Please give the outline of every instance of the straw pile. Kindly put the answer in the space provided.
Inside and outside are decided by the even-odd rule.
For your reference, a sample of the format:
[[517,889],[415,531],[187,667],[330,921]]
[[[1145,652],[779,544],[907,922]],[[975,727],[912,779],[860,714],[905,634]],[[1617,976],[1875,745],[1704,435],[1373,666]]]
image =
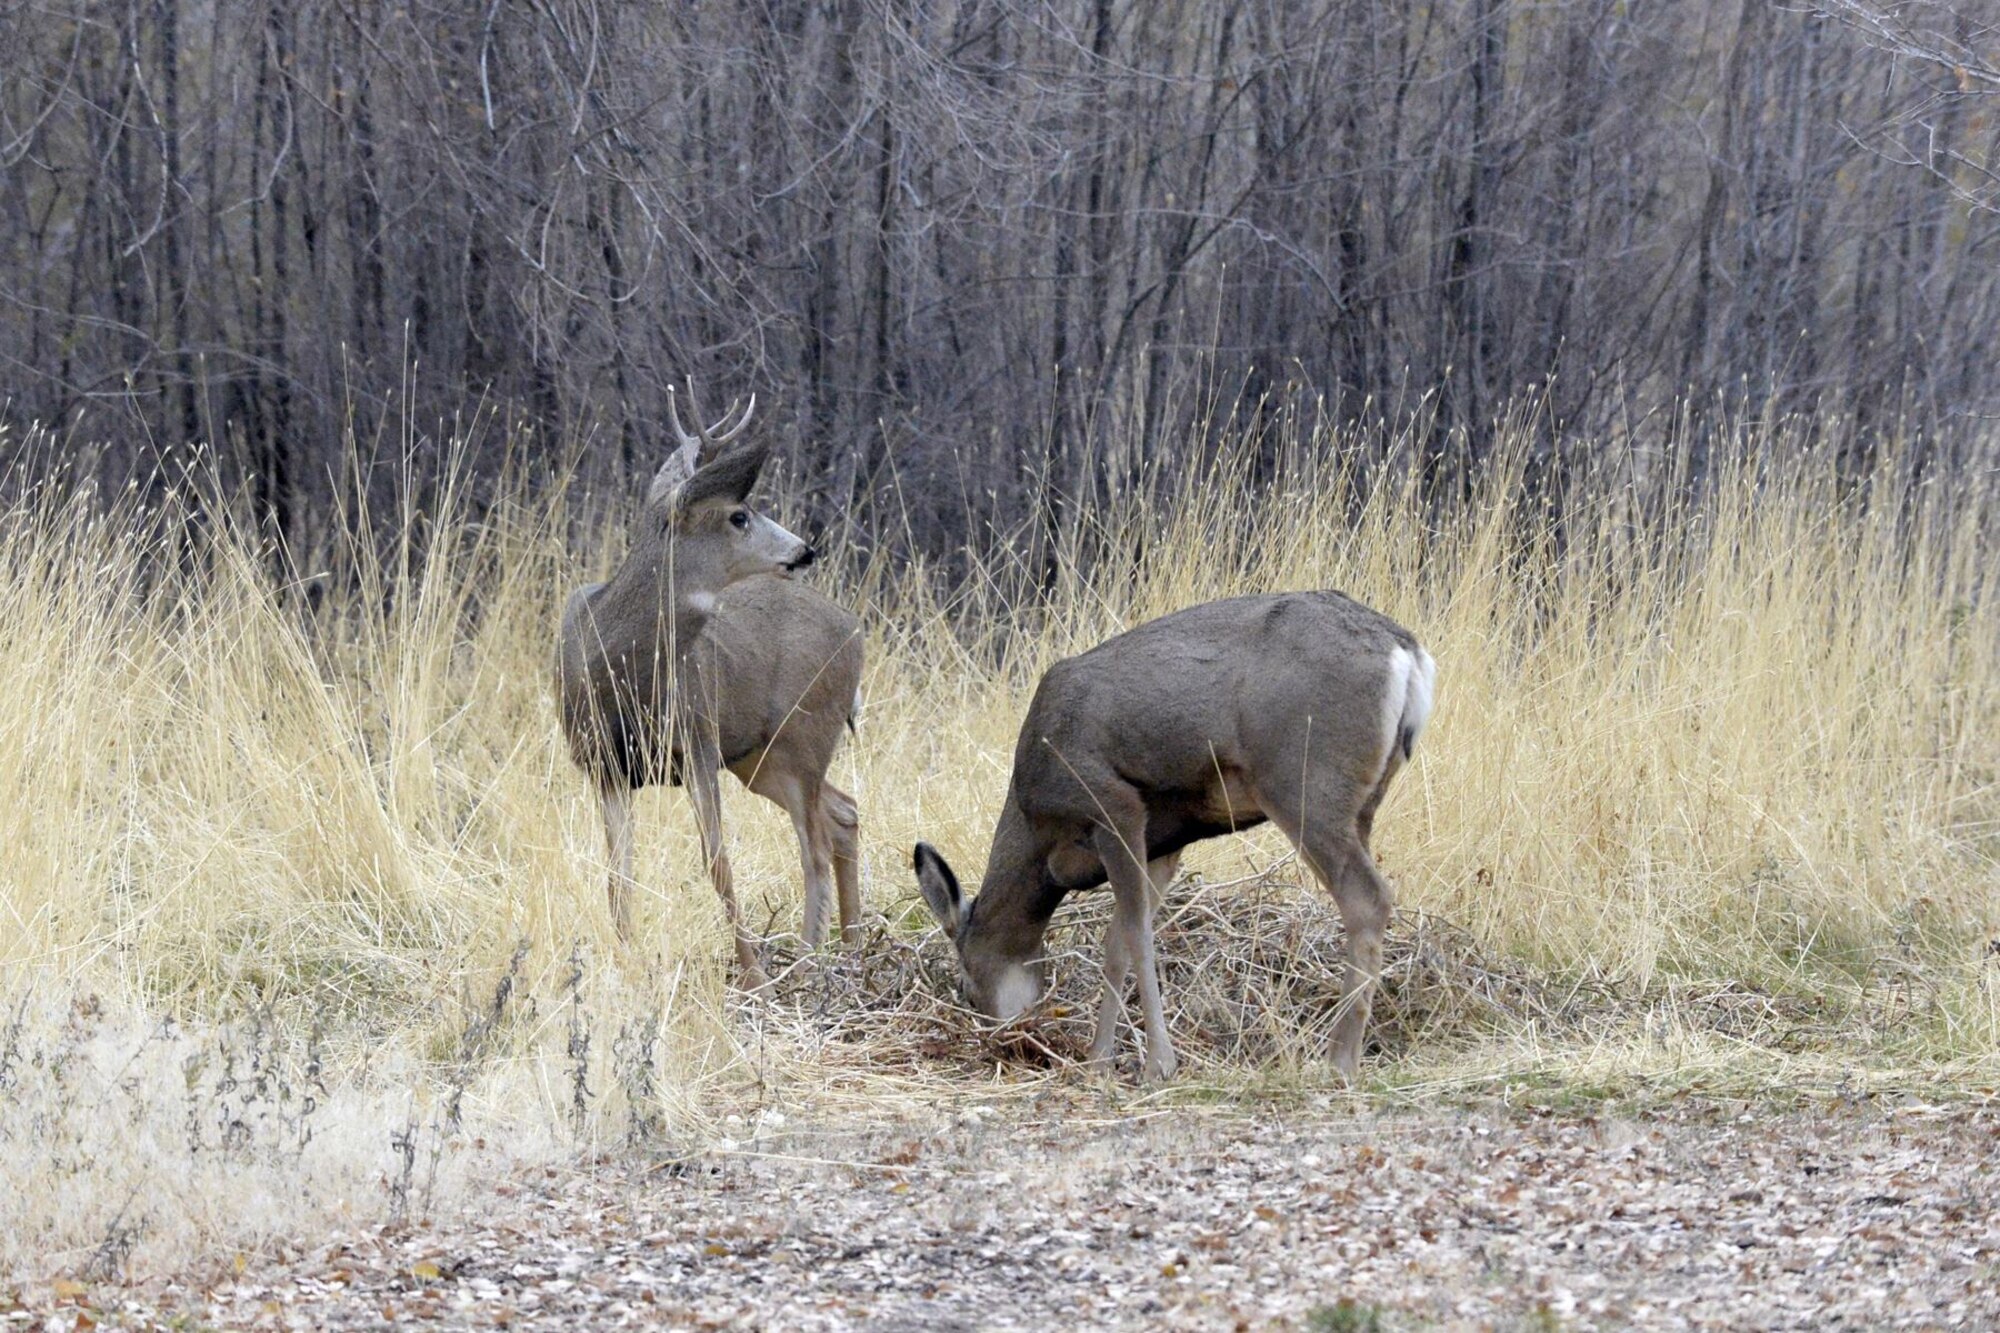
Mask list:
[[[959,1002],[953,949],[941,932],[873,918],[860,948],[812,954],[789,935],[772,941],[771,1018],[826,1047],[849,1047],[874,1073],[941,1074],[940,1064],[1061,1066],[1084,1061],[1102,991],[1101,941],[1111,913],[1109,893],[1076,893],[1060,909],[1048,935],[1050,988],[1040,1005],[997,1030]],[[1157,920],[1157,952],[1173,1038],[1185,1066],[1286,1067],[1328,1059],[1342,992],[1346,949],[1338,913],[1322,894],[1284,878],[1282,865],[1243,880],[1210,884],[1193,875],[1174,885]],[[1466,931],[1431,913],[1399,910],[1391,926],[1370,1036],[1372,1049],[1391,1054],[1535,1024],[1547,1030],[1573,1028],[1598,997],[1572,988],[1556,994],[1517,964],[1487,958]],[[1132,1064],[1137,1044],[1129,1031],[1120,1058]],[[1136,993],[1128,995],[1127,1022],[1137,1024]]]

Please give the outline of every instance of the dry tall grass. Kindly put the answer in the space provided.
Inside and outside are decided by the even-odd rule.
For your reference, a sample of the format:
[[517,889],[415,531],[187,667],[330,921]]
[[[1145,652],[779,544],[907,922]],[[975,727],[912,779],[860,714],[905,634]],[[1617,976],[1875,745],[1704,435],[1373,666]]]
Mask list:
[[[677,1143],[755,1102],[955,1095],[969,1079],[962,1061],[871,1070],[866,1050],[818,1043],[795,1011],[725,1001],[726,935],[680,793],[648,791],[638,806],[643,958],[613,947],[595,806],[559,745],[547,683],[561,594],[616,558],[615,527],[586,558],[571,549],[572,503],[558,487],[471,525],[449,493],[433,513],[386,516],[391,556],[349,553],[313,610],[299,588],[276,588],[246,540],[97,499],[29,498],[0,520],[0,1168],[0,1269],[101,1266],[269,1233],[311,1214],[410,1209],[466,1173],[627,1132]],[[1602,998],[1609,1019],[1564,1048],[1545,1032],[1441,1031],[1372,1059],[1379,1086],[1474,1080],[1533,1047],[1538,1059],[1650,1069],[1811,1045],[1832,1062],[1989,1081],[2000,1056],[2000,978],[1985,957],[2000,914],[2000,622],[1991,495],[1906,483],[1893,451],[1868,488],[1841,490],[1814,459],[1729,470],[1700,505],[1652,512],[1634,497],[1671,487],[1608,486],[1557,529],[1520,505],[1519,448],[1504,450],[1475,502],[1442,519],[1426,513],[1404,468],[1364,492],[1338,464],[1347,442],[1316,440],[1260,495],[1226,449],[1212,474],[1163,482],[1071,535],[1052,584],[1005,556],[977,562],[949,594],[927,570],[836,559],[826,578],[867,611],[870,702],[835,774],[861,800],[867,906],[915,933],[906,852],[924,835],[976,876],[1027,693],[1044,665],[1138,620],[1213,596],[1292,587],[1338,586],[1414,627],[1440,661],[1439,710],[1377,826],[1380,854],[1404,904],[1456,925],[1490,958],[1556,993]],[[801,911],[794,841],[777,810],[732,789],[725,818],[752,919],[792,929]],[[1267,871],[1283,844],[1255,835],[1203,848],[1189,868],[1214,882]],[[196,544],[199,574],[162,578],[162,537]],[[1197,1060],[1189,1083],[1253,1084],[1268,1072]],[[1777,457],[1781,440],[1750,438],[1746,457]]]

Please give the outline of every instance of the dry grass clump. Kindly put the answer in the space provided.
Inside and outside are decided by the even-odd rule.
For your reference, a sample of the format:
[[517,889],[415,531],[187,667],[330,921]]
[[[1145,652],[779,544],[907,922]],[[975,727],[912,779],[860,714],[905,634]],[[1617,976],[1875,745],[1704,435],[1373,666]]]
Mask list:
[[[976,1077],[995,1063],[1026,1069],[1076,1066],[1085,1060],[1102,991],[1101,941],[1111,915],[1108,894],[1077,894],[1053,923],[1048,939],[1050,985],[1042,1004],[1010,1024],[994,1029],[956,1001],[956,965],[951,945],[939,931],[909,932],[876,917],[858,947],[810,953],[791,935],[774,940],[770,1023],[788,1028],[790,1041],[817,1049],[819,1058],[882,1074],[936,1078],[946,1063]],[[1304,890],[1272,869],[1242,880],[1213,885],[1193,876],[1176,882],[1157,921],[1160,968],[1174,1041],[1188,1072],[1250,1068],[1298,1071],[1328,1062],[1343,987],[1345,940],[1336,911],[1315,891]],[[1459,1048],[1529,1022],[1558,1033],[1606,1013],[1607,997],[1551,987],[1518,963],[1487,957],[1467,931],[1429,913],[1405,909],[1395,914],[1370,1039],[1375,1052],[1393,1060],[1441,1042]],[[1136,1054],[1136,996],[1128,1008],[1125,1057]]]
[[475,1099],[450,1070],[429,1070],[406,1049],[383,1049],[361,1075],[351,1051],[337,1048],[326,1026],[291,1027],[264,1010],[221,1021],[178,1022],[121,1011],[94,992],[12,995],[0,1025],[0,1304],[5,1304],[7,1278],[36,1280],[54,1271],[96,1282],[154,1269],[216,1248],[297,1250],[331,1226],[410,1222],[468,1197],[474,1186],[569,1150],[560,1124],[495,1114],[487,1098],[522,1095],[518,1071],[483,1066]]
[[[1339,587],[1410,624],[1439,660],[1438,710],[1375,828],[1401,906],[1369,1077],[1388,1087],[1467,1087],[1519,1067],[1740,1068],[1769,1083],[1800,1050],[1937,1081],[1991,1084],[2000,1053],[2000,707],[2000,602],[1991,586],[2000,520],[1988,476],[1916,482],[1889,441],[1875,476],[1850,479],[1762,427],[1733,444],[1698,501],[1671,499],[1684,441],[1628,440],[1606,482],[1553,517],[1523,500],[1530,433],[1509,432],[1472,498],[1442,511],[1421,494],[1416,439],[1299,435],[1270,463],[1227,445],[1208,473],[1159,479],[1074,526],[1032,567],[1002,535],[955,579],[835,549],[822,581],[862,612],[869,636],[868,705],[832,776],[861,802],[863,893],[885,919],[859,956],[785,957],[777,1002],[740,1003],[726,991],[727,937],[680,792],[646,791],[638,803],[639,948],[614,941],[595,802],[562,752],[547,669],[561,596],[615,559],[623,536],[550,479],[504,492],[476,521],[450,487],[374,522],[375,535],[287,584],[227,514],[142,510],[136,500],[31,492],[0,514],[0,993],[42,1055],[0,1066],[0,1268],[95,1251],[132,1191],[160,1200],[130,1254],[216,1246],[278,1214],[231,1208],[212,1144],[183,1135],[192,1043],[224,1042],[247,1070],[259,1041],[317,1062],[313,1145],[346,1145],[352,1208],[381,1210],[434,1148],[441,1179],[503,1137],[530,1158],[586,1145],[697,1142],[735,1109],[776,1098],[862,1107],[1048,1077],[969,1042],[941,942],[910,925],[909,846],[928,837],[976,883],[1027,696],[1046,664],[1146,618],[1214,596],[1278,588]],[[1191,849],[1161,930],[1160,959],[1190,1087],[1225,1088],[1267,1074],[1326,1087],[1321,1044],[1340,981],[1338,917],[1318,892],[1278,882],[1283,843],[1264,830]],[[1089,1035],[1104,904],[1081,894],[1056,919],[1057,991],[1016,1052],[1059,1068]],[[750,917],[789,929],[801,912],[794,838],[775,808],[733,792],[724,821]],[[251,1134],[274,1183],[314,1158],[285,1158],[285,1111]],[[63,1037],[72,1004],[91,996],[106,1016],[89,1042]],[[43,1152],[53,1122],[74,1114],[91,1147]],[[144,1194],[168,1144],[185,1185]],[[1343,463],[1365,449],[1382,461],[1363,486]]]

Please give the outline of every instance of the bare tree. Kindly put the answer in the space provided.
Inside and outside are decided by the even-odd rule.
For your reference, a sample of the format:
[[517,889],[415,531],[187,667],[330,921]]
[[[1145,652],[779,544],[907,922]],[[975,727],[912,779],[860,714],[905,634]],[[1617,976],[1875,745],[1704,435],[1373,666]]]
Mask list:
[[[1441,494],[1462,493],[1508,404],[1536,401],[1543,481],[1556,487],[1617,424],[1684,402],[1716,416],[1810,411],[1861,458],[1871,424],[1892,417],[1927,430],[1994,406],[1986,333],[1998,317],[1991,123],[1977,104],[2000,80],[1983,58],[2000,4],[1731,0],[1637,7],[1606,0],[1453,0],[1417,7],[1376,0],[826,0],[633,8],[588,0],[300,0],[0,0],[0,349],[8,411],[105,445],[104,468],[146,471],[211,447],[277,544],[309,546],[334,478],[363,474],[381,421],[445,421],[477,404],[547,441],[612,438],[590,466],[629,473],[654,452],[673,374],[759,394],[801,501],[817,513],[938,551],[1018,532],[1041,567],[1076,513],[1203,447],[1192,423],[1219,412],[1259,430],[1288,413],[1426,421],[1424,471]],[[898,484],[963,498],[963,505],[905,515]],[[495,468],[506,442],[473,434],[472,466]]]

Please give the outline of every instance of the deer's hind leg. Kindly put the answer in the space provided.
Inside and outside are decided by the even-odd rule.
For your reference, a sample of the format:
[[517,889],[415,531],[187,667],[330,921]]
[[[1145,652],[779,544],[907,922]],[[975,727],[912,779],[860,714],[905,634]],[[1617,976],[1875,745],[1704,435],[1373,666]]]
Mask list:
[[820,809],[824,818],[832,859],[832,869],[836,885],[843,942],[851,946],[859,942],[861,906],[858,849],[858,807],[851,796],[832,784],[823,781],[821,785]]
[[[1348,934],[1349,952],[1342,1001],[1333,1036],[1335,1066],[1349,1080],[1357,1074],[1370,1016],[1374,991],[1380,984],[1386,930],[1393,907],[1392,891],[1357,838],[1343,846],[1325,845],[1307,848],[1316,872],[1335,898]],[[1345,857],[1332,869],[1344,849]]]
[[818,779],[798,776],[771,762],[768,752],[765,761],[746,781],[751,790],[785,809],[791,820],[799,846],[805,900],[802,937],[809,948],[817,948],[824,944],[828,933],[834,887],[834,855],[832,841],[823,812],[824,786]]
[[820,782],[801,780],[797,785],[803,792],[792,817],[800,844],[806,891],[804,937],[808,946],[817,949],[826,942],[835,905],[834,858],[831,835],[823,808],[824,795]]
[[1352,1079],[1357,1073],[1375,991],[1381,974],[1385,936],[1393,904],[1391,888],[1377,870],[1364,842],[1363,826],[1371,819],[1385,781],[1359,784],[1329,767],[1294,783],[1260,784],[1259,801],[1264,811],[1293,844],[1303,862],[1332,897],[1340,913],[1349,943],[1343,993],[1332,1036],[1334,1065],[1344,1077]]

